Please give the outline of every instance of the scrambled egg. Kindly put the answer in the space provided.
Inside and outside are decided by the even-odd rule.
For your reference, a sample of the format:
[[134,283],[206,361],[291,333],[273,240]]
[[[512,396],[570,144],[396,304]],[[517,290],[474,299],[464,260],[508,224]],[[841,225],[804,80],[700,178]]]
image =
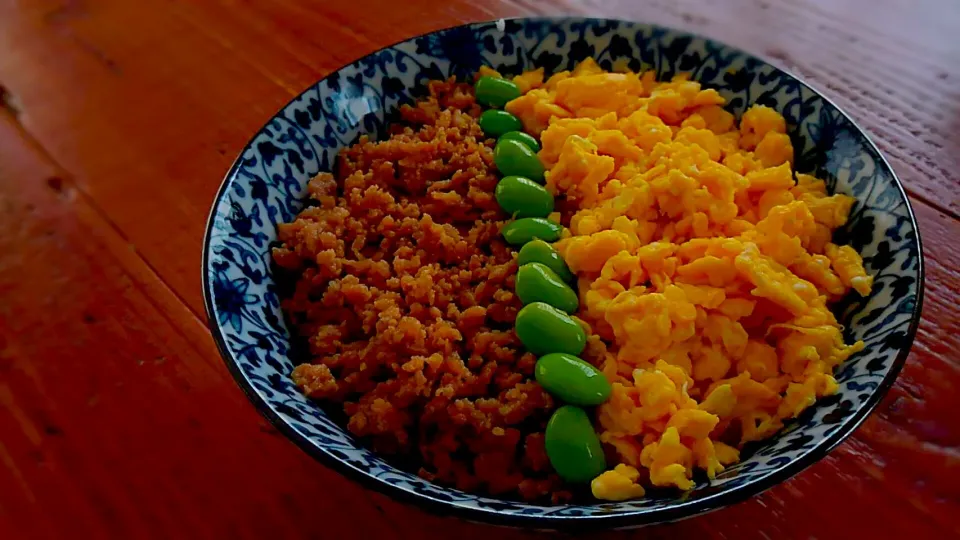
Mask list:
[[792,171],[794,153],[783,116],[765,106],[753,106],[737,123],[719,94],[679,75],[670,82],[656,82],[652,73],[606,73],[589,58],[571,72],[560,72],[544,81],[542,70],[525,73],[514,80],[526,92],[505,107],[522,120],[527,131],[540,134],[547,189],[577,207],[557,248],[579,280],[581,316],[592,328],[591,342],[602,349],[602,370],[613,384],[612,397],[597,410],[602,442],[615,449],[622,463],[593,480],[592,491],[599,499],[620,500],[644,496],[642,483],[691,489],[694,469],[701,469],[711,478],[739,459],[738,446],[772,435],[816,400],[837,390],[832,369],[864,346],[862,342],[847,345],[828,305],[851,290],[866,296],[873,285],[856,250],[831,243],[832,230],[844,224],[855,200],[845,195],[828,195],[824,181]]
[[613,469],[605,472],[591,481],[591,488],[596,497],[604,500],[619,501],[642,497],[645,493],[644,488],[637,483],[640,473],[634,466],[619,464]]

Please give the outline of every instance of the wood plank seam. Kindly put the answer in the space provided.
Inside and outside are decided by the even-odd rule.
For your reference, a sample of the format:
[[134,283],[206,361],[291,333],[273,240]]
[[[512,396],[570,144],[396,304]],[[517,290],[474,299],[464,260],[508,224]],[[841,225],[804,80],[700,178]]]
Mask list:
[[[36,495],[32,506],[0,461],[0,501],[0,537],[58,537],[80,531],[91,537],[349,537],[382,530],[381,538],[530,538],[526,533],[446,521],[372,493],[369,506],[353,484],[314,463],[252,412],[224,369],[208,335],[202,305],[195,297],[200,224],[231,157],[286,99],[342,63],[403,37],[463,22],[531,12],[583,12],[682,26],[776,59],[825,91],[871,133],[904,181],[926,241],[927,300],[911,358],[883,403],[848,441],[809,470],[750,501],[682,523],[643,529],[649,538],[840,538],[856,523],[857,536],[931,538],[959,536],[960,434],[949,416],[960,407],[954,392],[960,370],[957,306],[960,260],[952,239],[960,232],[952,157],[960,151],[960,95],[954,92],[960,48],[944,52],[946,32],[960,23],[950,0],[920,0],[908,9],[893,5],[896,0],[846,0],[828,5],[821,0],[744,0],[736,11],[715,0],[654,0],[644,3],[586,0],[497,0],[483,5],[453,0],[429,12],[414,4],[288,0],[252,5],[249,0],[145,0],[134,4],[123,0],[0,2],[0,6],[1,77],[13,91],[0,99],[11,116],[22,115],[24,142],[12,148],[43,148],[65,166],[35,168],[37,174],[8,173],[1,158],[0,209],[15,203],[32,227],[19,229],[15,219],[2,236],[24,252],[45,244],[44,258],[19,259],[15,249],[0,250],[0,317],[13,322],[7,335],[0,329],[0,387],[5,377],[47,446],[34,452],[9,414],[0,416],[0,436]],[[61,254],[52,238],[104,246],[82,250],[62,291],[96,290],[76,300],[68,319],[46,311],[43,294],[25,294],[24,279],[43,286],[58,262],[69,266],[74,245]],[[197,446],[187,452],[172,444],[145,462],[125,435],[125,408],[136,412],[138,425],[160,424],[137,432],[162,449],[165,438],[189,440]],[[115,272],[84,273],[87,266],[122,267],[135,264],[139,275],[154,275],[133,287]],[[49,223],[29,213],[55,215],[57,205],[98,225],[76,231],[67,219]],[[140,197],[143,186],[168,193],[162,205],[181,204],[188,210],[175,214]],[[127,315],[138,330],[129,335],[101,328]],[[110,470],[90,468],[101,448],[116,453]],[[33,28],[31,18],[48,14],[59,27]],[[203,95],[233,96],[227,104],[207,107]],[[140,385],[136,391],[108,391],[117,380]],[[4,295],[13,292],[21,312],[5,311]],[[34,370],[28,376],[3,370],[17,362]],[[42,198],[17,198],[16,192],[27,185]],[[102,58],[69,35],[71,31],[102,53]],[[164,316],[135,318],[161,305]],[[69,362],[84,352],[99,363]],[[109,300],[109,294],[137,296],[137,301]],[[194,49],[203,33],[214,47]],[[273,446],[258,440],[258,432],[272,433]],[[244,479],[233,481],[232,464],[240,465]],[[350,33],[338,29],[341,18],[353,23]],[[191,365],[218,367],[216,377]],[[196,357],[197,342],[211,363]],[[80,99],[96,104],[81,112]],[[176,320],[178,334],[164,328]],[[122,68],[113,73],[104,58]],[[155,401],[137,403],[139,393]],[[109,286],[95,276],[118,280]],[[47,437],[50,425],[62,434]]]
[[[59,174],[57,185],[51,188],[61,192],[69,189],[82,199],[84,204],[92,209],[101,220],[124,242],[130,245],[136,258],[149,272],[150,276],[163,286],[164,290],[172,295],[192,316],[195,322],[201,324],[206,331],[206,317],[196,313],[183,297],[166,282],[151,263],[136,249],[127,236],[118,226],[77,183],[70,179],[70,173],[63,168],[21,122],[19,109],[9,105],[16,102],[15,97],[0,85],[0,111],[15,127],[25,141],[58,171],[66,174]],[[206,354],[192,338],[181,329],[177,321],[171,319],[166,310],[155,301],[154,296],[135,281],[133,284],[156,310],[198,355],[202,357]],[[404,530],[390,514],[385,511],[373,492],[363,490],[363,497],[380,513],[381,517],[398,531]],[[214,360],[219,363],[222,359],[218,357]],[[28,487],[25,483],[24,488]]]
[[76,182],[70,179],[71,175],[32,134],[21,121],[21,111],[14,105],[17,101],[14,95],[0,84],[0,110],[15,126],[25,140],[46,160],[57,170],[66,173],[59,176],[55,186],[50,186],[55,190],[62,191],[67,188],[61,183],[66,182],[71,190],[77,194],[123,241],[129,244],[137,258],[148,268],[150,272],[192,315],[195,320],[202,325],[206,326],[206,317],[196,312],[182,296],[166,282],[151,263],[141,254],[123,231],[84,189]]

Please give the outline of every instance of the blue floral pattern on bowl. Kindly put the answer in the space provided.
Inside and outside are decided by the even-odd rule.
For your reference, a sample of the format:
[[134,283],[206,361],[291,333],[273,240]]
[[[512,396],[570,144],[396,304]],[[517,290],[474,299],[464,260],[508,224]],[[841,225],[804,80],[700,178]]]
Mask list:
[[[245,148],[224,180],[210,214],[203,254],[204,293],[210,325],[228,368],[256,407],[300,447],[323,462],[372,488],[435,511],[477,521],[551,529],[626,527],[679,519],[715,509],[757,494],[809,466],[849,435],[876,405],[901,368],[916,331],[922,299],[922,258],[917,227],[906,196],[892,169],[864,133],[833,104],[799,80],[769,64],[726,45],[670,29],[626,21],[577,18],[541,19],[537,18],[471,24],[427,34],[384,48],[340,69],[304,91],[268,121]],[[619,503],[543,506],[494,499],[439,486],[395,468],[362,446],[294,387],[288,377],[294,366],[289,356],[291,336],[283,320],[271,272],[269,246],[276,238],[276,223],[291,220],[301,208],[307,180],[319,171],[331,170],[337,151],[366,133],[384,137],[393,110],[422,93],[424,81],[451,76],[469,77],[483,64],[510,75],[541,66],[551,72],[569,68],[591,56],[604,68],[654,69],[662,79],[681,72],[721,92],[729,101],[728,109],[739,116],[751,104],[769,105],[785,115],[796,150],[796,169],[826,179],[831,190],[857,197],[849,223],[837,233],[839,243],[851,243],[863,256],[867,270],[876,278],[870,297],[849,296],[836,310],[848,340],[863,339],[868,346],[837,369],[840,392],[821,401],[773,438],[746,451],[743,461],[720,474],[713,482],[700,477],[694,490]]]

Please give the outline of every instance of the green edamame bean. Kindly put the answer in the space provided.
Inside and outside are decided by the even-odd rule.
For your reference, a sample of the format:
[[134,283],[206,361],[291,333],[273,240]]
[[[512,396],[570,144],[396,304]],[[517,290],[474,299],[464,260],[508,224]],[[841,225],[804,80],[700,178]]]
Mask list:
[[602,404],[609,398],[611,391],[611,385],[607,378],[594,366],[575,356],[562,353],[552,353],[540,357],[536,363],[535,376],[538,383],[551,394],[567,403],[584,406],[592,406]]
[[543,355],[551,353],[565,353],[578,356],[586,346],[586,335],[582,327],[572,318],[562,311],[542,302],[534,302],[525,306],[518,312],[515,322],[515,332],[527,350],[537,355]]
[[561,477],[572,483],[581,483],[588,482],[603,472],[606,467],[605,459],[599,439],[586,412],[576,406],[566,405],[555,410],[545,429],[545,450],[552,466]]
[[563,259],[549,243],[539,239],[534,239],[523,245],[518,254],[518,264],[521,266],[534,262],[540,263],[548,267],[559,277],[566,282],[571,283],[575,281],[575,275],[571,272]]
[[[495,147],[494,152],[494,163],[503,175],[514,175],[526,177],[539,183],[543,183],[544,175],[544,166],[534,151],[522,142],[512,139],[500,139]],[[481,128],[483,119],[481,115]]]
[[499,140],[515,140],[522,143],[536,153],[540,150],[540,146],[536,138],[522,131],[511,131],[500,136]]
[[515,287],[516,293],[524,305],[536,302],[543,302],[567,313],[573,313],[579,308],[579,300],[577,294],[552,271],[545,265],[538,263],[531,263],[520,267],[517,273]]
[[543,218],[537,217],[528,217],[516,220],[504,226],[501,232],[507,242],[512,245],[522,245],[536,238],[552,242],[558,239],[562,230],[561,225]]
[[554,198],[543,186],[524,177],[516,176],[508,176],[501,179],[495,190],[495,196],[498,203],[505,212],[519,218],[528,217],[545,217],[554,210]]
[[522,129],[522,123],[517,117],[505,111],[493,109],[482,112],[478,122],[486,137],[498,137],[508,132]]
[[483,76],[478,79],[475,85],[475,94],[477,102],[485,106],[500,108],[510,101],[521,96],[522,94],[518,86],[511,81],[506,79],[488,76]]

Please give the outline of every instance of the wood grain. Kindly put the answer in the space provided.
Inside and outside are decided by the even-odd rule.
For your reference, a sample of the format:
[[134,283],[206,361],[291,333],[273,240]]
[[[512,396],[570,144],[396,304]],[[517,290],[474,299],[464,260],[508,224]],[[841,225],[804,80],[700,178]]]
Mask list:
[[[166,287],[60,169],[49,163],[12,123],[8,114],[0,117],[0,189],[2,205],[0,248],[5,254],[0,269],[0,408],[0,463],[0,522],[13,527],[36,523],[38,537],[63,538],[79,528],[94,537],[175,537],[187,530],[199,536],[261,537],[272,531],[289,534],[296,531],[288,513],[316,512],[347,515],[349,507],[373,507],[363,490],[318,465],[280,436],[251,408],[222,365],[204,324]],[[358,533],[395,538],[381,519],[350,527]],[[337,497],[320,497],[329,481],[336,485]]]
[[[736,1],[737,9],[721,2],[659,0],[645,3],[560,1],[548,3],[523,3],[498,0],[488,3],[450,2],[435,10],[398,9],[394,2],[276,1],[268,5],[230,0],[160,2],[156,0],[42,1],[28,8],[0,7],[0,47],[15,53],[0,57],[0,82],[19,101],[21,123],[104,209],[158,273],[197,314],[202,310],[197,271],[181,253],[197,253],[207,209],[225,170],[253,132],[293,95],[336,67],[407,36],[471,20],[527,14],[585,13],[633,18],[692,29],[774,59],[804,75],[835,98],[875,135],[914,195],[955,215],[960,208],[956,193],[960,96],[953,87],[960,78],[960,47],[950,40],[948,20],[960,20],[955,2],[925,0],[919,17],[881,10],[888,18],[846,24],[816,2]],[[137,184],[149,185],[151,197],[135,197]],[[940,25],[924,29],[932,13],[942,13]],[[852,13],[857,3],[846,1],[842,12]],[[157,236],[162,228],[176,233]],[[375,23],[367,14],[378,13]]]
[[923,236],[927,266],[925,313],[913,352],[893,391],[854,437],[810,470],[754,499],[710,515],[633,534],[611,533],[604,537],[809,538],[909,537],[918,539],[960,536],[960,429],[955,421],[960,383],[960,253],[954,245],[960,234],[960,91],[960,4],[947,0],[734,0],[583,0],[448,2],[245,0],[0,0],[0,355],[0,538],[295,538],[526,538],[532,535],[434,517],[365,490],[314,462],[273,430],[248,404],[223,367],[203,322],[198,266],[204,221],[223,174],[252,133],[292,96],[341,64],[410,35],[473,20],[532,14],[576,13],[637,19],[690,29],[764,56],[806,77],[870,131],[910,191]]

